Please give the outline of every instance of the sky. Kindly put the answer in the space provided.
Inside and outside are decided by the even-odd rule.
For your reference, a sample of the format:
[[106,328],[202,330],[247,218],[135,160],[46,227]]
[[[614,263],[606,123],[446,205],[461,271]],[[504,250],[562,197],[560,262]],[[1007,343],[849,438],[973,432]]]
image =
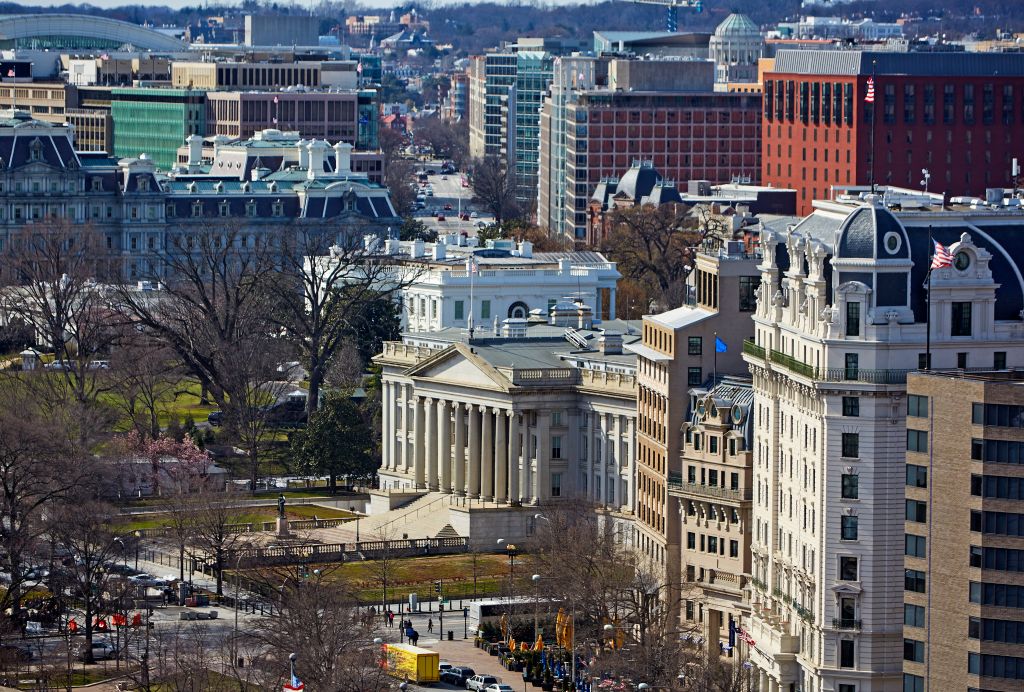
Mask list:
[[[201,5],[203,0],[161,0],[157,2],[149,2],[149,0],[138,0],[134,3],[129,0],[88,0],[88,4],[103,8],[111,8],[134,4],[150,4],[176,8]],[[360,0],[359,4],[368,7],[389,9],[393,7],[407,5],[408,1],[404,2],[397,0]],[[68,4],[68,0],[31,0],[22,4],[28,6],[57,6]],[[542,0],[545,5],[583,4],[596,0]],[[447,4],[461,4],[473,0],[433,0],[434,4],[442,5]],[[319,4],[314,2],[296,0],[294,4],[301,6]],[[509,0],[487,0],[501,3]],[[215,4],[233,4],[228,1]],[[525,4],[530,4],[528,0]]]

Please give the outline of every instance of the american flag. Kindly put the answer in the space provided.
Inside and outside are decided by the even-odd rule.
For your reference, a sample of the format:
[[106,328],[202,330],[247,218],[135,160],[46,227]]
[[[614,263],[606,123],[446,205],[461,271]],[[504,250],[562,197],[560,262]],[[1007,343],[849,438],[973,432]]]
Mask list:
[[293,672],[290,677],[290,681],[283,686],[283,690],[286,692],[292,692],[297,691],[304,690],[304,684]]
[[934,252],[930,268],[933,270],[942,268],[951,267],[953,263],[953,256],[948,249],[938,242],[933,240],[934,246]]
[[16,76],[15,71],[14,69],[9,69],[7,73],[7,77],[14,77]]
[[755,646],[756,642],[750,634],[746,630],[742,628],[739,628],[737,633],[740,639],[750,646]]
[[362,63],[358,63],[356,68],[357,74],[361,75],[363,71],[363,67]]
[[471,256],[467,261],[467,269],[468,273],[473,274],[478,273],[479,269],[475,256]]
[[273,103],[276,104],[280,103],[279,102],[279,98],[276,94],[273,99]]
[[867,81],[867,91],[864,99],[866,103],[874,103],[875,99],[875,86],[873,77],[869,77]]

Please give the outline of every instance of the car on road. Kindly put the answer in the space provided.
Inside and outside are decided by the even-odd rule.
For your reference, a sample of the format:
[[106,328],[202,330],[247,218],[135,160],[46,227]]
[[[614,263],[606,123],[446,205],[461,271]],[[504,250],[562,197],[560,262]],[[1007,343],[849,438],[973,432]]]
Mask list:
[[433,189],[429,188],[427,188],[425,192],[426,197],[433,197],[434,193]]
[[71,369],[71,365],[70,361],[60,360],[54,360],[44,366],[44,369],[62,371]]
[[470,215],[467,213],[462,213],[459,220],[466,221],[470,220]]
[[[107,642],[94,642],[92,644],[92,657],[94,661],[109,660],[114,658],[116,651],[115,647],[111,644]],[[81,652],[79,654],[79,659],[84,662],[87,658],[88,649],[83,645]]]
[[446,221],[446,218],[444,214],[439,213],[436,218],[438,222],[442,222]]
[[469,216],[474,219],[479,217],[478,212],[474,211],[472,212],[471,212]]
[[497,683],[488,685],[485,689],[484,687],[484,692],[515,692],[513,687],[509,685],[505,684]]
[[446,203],[444,206],[444,210],[449,211],[453,209],[453,207],[451,203]]
[[483,692],[489,686],[500,682],[496,676],[483,674],[479,674],[471,677],[466,681],[466,689],[478,692]]
[[455,666],[441,672],[440,677],[440,681],[459,687],[464,687],[467,680],[475,675],[475,671],[471,668],[463,666]]

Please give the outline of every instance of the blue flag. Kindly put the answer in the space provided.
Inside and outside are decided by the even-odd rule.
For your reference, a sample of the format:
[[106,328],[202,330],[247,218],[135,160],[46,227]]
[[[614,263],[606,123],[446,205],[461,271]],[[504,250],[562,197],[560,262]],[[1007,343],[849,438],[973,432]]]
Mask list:
[[727,352],[727,345],[723,340],[716,336],[715,339],[715,349],[717,353],[723,353]]

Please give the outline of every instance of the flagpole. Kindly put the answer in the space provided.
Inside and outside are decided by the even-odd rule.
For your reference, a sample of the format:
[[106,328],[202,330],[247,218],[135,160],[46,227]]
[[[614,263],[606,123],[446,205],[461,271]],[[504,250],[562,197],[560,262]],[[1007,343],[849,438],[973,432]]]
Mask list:
[[712,387],[714,387],[717,381],[717,364],[718,342],[717,330],[714,334],[714,345],[713,368],[713,374]]
[[928,226],[928,267],[926,297],[926,358],[923,370],[931,370],[930,336],[930,320],[931,306],[930,302],[931,294],[932,259],[934,252],[934,242],[932,236],[932,225]]
[[[871,155],[871,162],[869,175],[872,195],[875,193],[876,186],[875,177],[876,159],[875,132],[877,120],[876,95],[872,92],[871,111],[872,116],[871,121],[870,139]],[[875,87],[876,60],[872,59],[872,72],[871,79],[872,89],[876,88]]]

